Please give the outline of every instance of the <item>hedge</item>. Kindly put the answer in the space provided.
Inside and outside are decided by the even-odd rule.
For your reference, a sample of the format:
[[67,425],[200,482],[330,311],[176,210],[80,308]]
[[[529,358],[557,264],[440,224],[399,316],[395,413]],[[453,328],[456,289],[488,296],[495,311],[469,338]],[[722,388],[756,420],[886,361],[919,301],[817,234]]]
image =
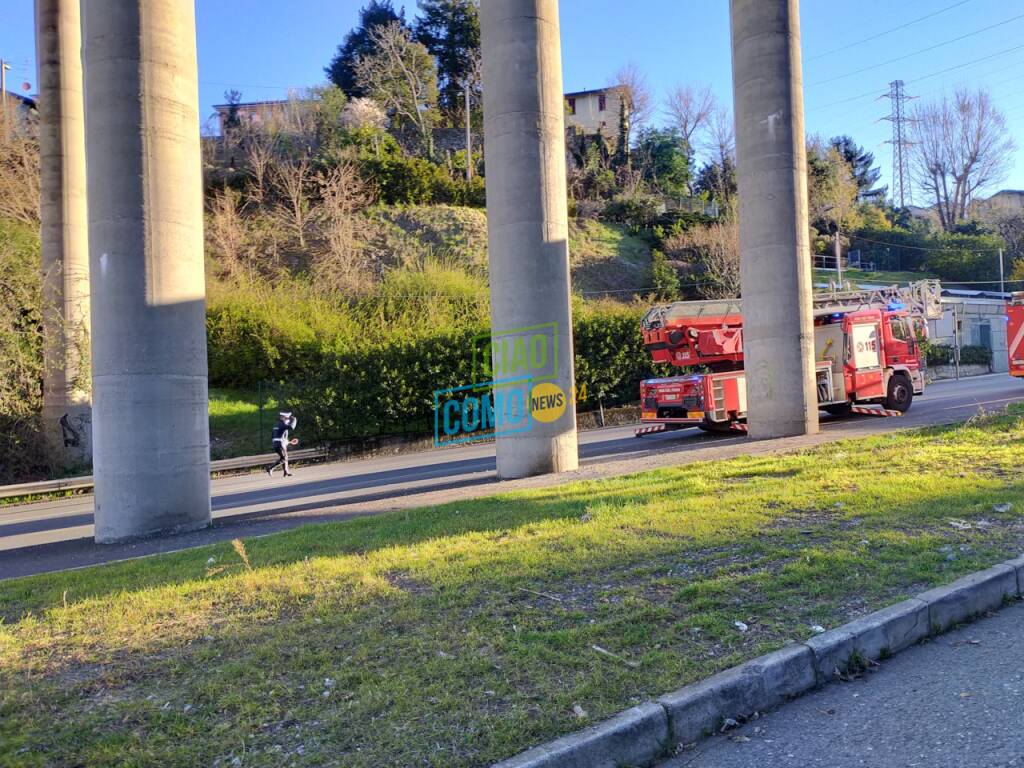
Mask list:
[[[965,345],[960,347],[960,365],[981,365],[990,366],[992,362],[992,351],[989,347],[978,345]],[[954,348],[950,345],[930,345],[927,351],[927,362],[928,366],[951,365],[954,359]]]
[[[264,372],[269,372],[270,386],[277,401],[299,412],[317,440],[326,443],[343,439],[393,433],[433,431],[433,392],[479,382],[482,374],[474,369],[474,340],[489,333],[487,327],[467,327],[360,348],[340,350],[309,335],[289,340],[282,338],[281,330],[247,312],[234,309],[211,314],[207,325],[212,386],[243,386],[254,388]],[[641,311],[637,308],[606,308],[578,312],[573,325],[577,388],[586,395],[579,404],[581,410],[636,401],[640,379],[669,372],[663,367],[656,368],[643,348],[639,327]],[[240,372],[249,371],[249,380],[240,380]]]

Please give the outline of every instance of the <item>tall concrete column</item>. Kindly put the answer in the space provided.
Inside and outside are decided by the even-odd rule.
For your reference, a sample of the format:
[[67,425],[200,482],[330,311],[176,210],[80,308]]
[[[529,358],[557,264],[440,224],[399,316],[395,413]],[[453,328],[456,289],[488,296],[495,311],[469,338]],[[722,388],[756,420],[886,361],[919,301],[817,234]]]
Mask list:
[[[492,334],[496,341],[522,328],[553,323],[556,352],[551,380],[570,400],[574,381],[569,268],[564,113],[557,0],[487,0],[481,4],[485,149]],[[570,401],[561,416],[553,421],[535,420],[529,431],[497,437],[497,471],[502,479],[573,470],[578,466],[575,409]],[[530,372],[539,378],[549,370]]]
[[749,435],[764,438],[816,433],[819,425],[814,374],[814,355],[805,137],[804,130],[798,0],[731,0],[731,23],[744,334],[744,351],[747,388]]
[[82,0],[88,165],[90,264],[92,294],[95,511],[96,541],[112,542],[153,534],[202,528],[210,522],[209,448],[202,193],[195,24],[193,0]]
[[35,0],[40,121],[39,128],[41,192],[41,235],[44,341],[43,417],[52,461],[67,468],[87,461],[91,454],[91,419],[89,362],[90,330],[88,240],[84,117],[79,0]]

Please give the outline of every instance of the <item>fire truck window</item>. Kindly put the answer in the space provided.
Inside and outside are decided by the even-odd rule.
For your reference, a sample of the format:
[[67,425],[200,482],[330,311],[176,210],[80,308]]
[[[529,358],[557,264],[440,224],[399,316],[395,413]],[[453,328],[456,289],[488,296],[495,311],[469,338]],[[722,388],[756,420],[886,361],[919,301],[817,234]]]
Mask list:
[[906,342],[909,338],[905,323],[903,319],[898,317],[891,320],[891,331],[894,338],[900,341]]

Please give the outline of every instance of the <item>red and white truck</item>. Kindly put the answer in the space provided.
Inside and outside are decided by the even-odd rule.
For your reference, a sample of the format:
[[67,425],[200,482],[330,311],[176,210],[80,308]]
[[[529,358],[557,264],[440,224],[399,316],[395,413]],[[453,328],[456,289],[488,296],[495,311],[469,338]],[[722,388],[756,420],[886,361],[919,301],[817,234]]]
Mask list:
[[[937,280],[922,280],[904,288],[897,287],[850,291],[833,290],[813,297],[817,394],[821,409],[841,416],[862,405],[882,405],[881,415],[906,412],[915,394],[921,394],[925,387],[923,354],[919,340],[927,338],[927,320],[941,317],[940,286]],[[713,301],[684,301],[653,307],[642,320],[643,343],[655,361],[702,371],[690,374],[642,381],[640,387],[642,425],[637,435],[694,426],[710,431],[745,430],[747,397],[743,365],[742,303],[741,299]]]
[[1009,372],[1011,376],[1024,377],[1024,292],[1014,292],[1006,306],[1007,332],[1007,341]]

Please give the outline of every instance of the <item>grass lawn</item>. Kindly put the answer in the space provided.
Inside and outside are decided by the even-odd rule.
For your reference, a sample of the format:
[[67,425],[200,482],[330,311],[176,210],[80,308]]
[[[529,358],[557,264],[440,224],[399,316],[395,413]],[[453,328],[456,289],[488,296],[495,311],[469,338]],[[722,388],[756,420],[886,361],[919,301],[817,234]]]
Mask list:
[[270,452],[269,441],[270,431],[276,418],[275,403],[265,396],[261,428],[257,393],[251,391],[211,388],[209,392],[210,433],[211,437],[211,459],[218,459],[259,454]]
[[480,766],[810,634],[813,624],[831,626],[1024,551],[1024,418],[1016,413],[964,425],[840,442],[793,455],[744,457],[304,528],[244,543],[244,557],[227,544],[71,572],[0,582],[0,765],[177,766]]
[[651,258],[650,247],[641,239],[629,234],[624,226],[587,219],[571,221],[569,249],[571,264],[573,290],[585,293],[611,291],[613,296],[627,301],[631,292],[645,293],[651,290],[650,266]]
[[[869,272],[853,269],[846,269],[843,273],[844,282],[848,280],[856,284],[864,283],[871,285],[889,285],[896,284],[903,285],[925,279],[934,278],[935,274],[924,272],[892,271],[879,271]],[[814,277],[817,282],[825,282],[838,278],[834,269],[814,269]]]

